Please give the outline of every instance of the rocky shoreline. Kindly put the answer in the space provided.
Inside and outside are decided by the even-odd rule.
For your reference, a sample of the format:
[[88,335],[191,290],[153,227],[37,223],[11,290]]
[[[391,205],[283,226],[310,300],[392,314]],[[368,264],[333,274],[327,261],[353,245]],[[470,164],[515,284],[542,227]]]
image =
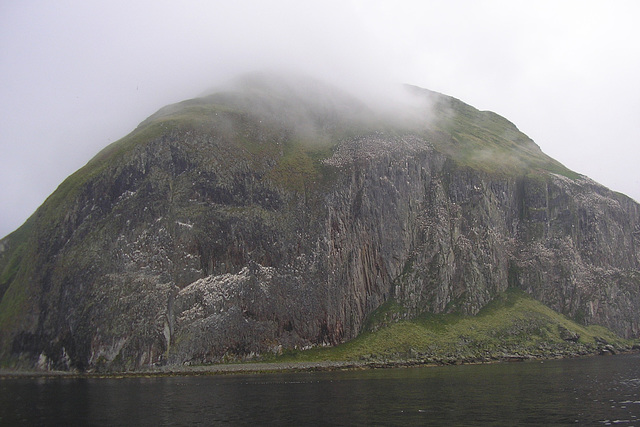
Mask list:
[[481,358],[463,358],[449,357],[418,359],[377,360],[367,360],[363,358],[357,361],[310,361],[230,363],[206,365],[164,366],[151,367],[137,371],[115,372],[40,371],[30,371],[6,369],[0,369],[0,379],[23,378],[113,378],[136,377],[215,375],[234,374],[265,374],[281,372],[299,372],[349,370],[380,369],[416,367],[433,367],[455,365],[482,364],[537,361],[599,356],[614,356],[618,354],[640,353],[640,346],[636,345],[632,347],[616,348],[609,345],[596,351],[541,356],[529,354],[507,354],[497,355]]

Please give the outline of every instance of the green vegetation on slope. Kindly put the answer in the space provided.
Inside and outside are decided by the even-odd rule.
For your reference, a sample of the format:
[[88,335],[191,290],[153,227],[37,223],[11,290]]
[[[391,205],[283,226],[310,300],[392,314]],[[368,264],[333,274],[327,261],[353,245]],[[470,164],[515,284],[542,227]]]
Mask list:
[[570,170],[557,161],[543,153],[535,143],[512,123],[498,114],[488,111],[481,111],[457,99],[426,90],[414,88],[416,92],[433,100],[432,112],[433,116],[432,123],[434,130],[450,135],[451,139],[434,138],[434,142],[437,149],[453,159],[459,164],[486,172],[502,174],[524,174],[543,171],[563,175],[576,180],[580,175]]
[[632,343],[619,337],[605,328],[598,326],[582,326],[550,309],[518,289],[512,288],[497,297],[475,316],[464,316],[456,314],[424,314],[415,319],[401,320],[389,324],[390,319],[403,317],[404,309],[393,301],[386,303],[371,315],[363,333],[352,341],[330,348],[316,348],[286,353],[276,358],[277,361],[360,361],[381,362],[413,361],[425,363],[481,362],[516,357],[548,357],[583,355],[593,353],[606,344],[610,344],[617,348],[629,348]]
[[[6,327],[13,322],[19,322],[18,316],[28,296],[28,287],[17,287],[11,288],[11,284],[21,276],[27,278],[33,268],[33,263],[30,262],[33,257],[34,246],[30,238],[34,224],[33,217],[30,217],[22,226],[2,240],[2,244],[8,246],[0,253],[5,256],[0,256],[0,329]],[[4,344],[0,341],[0,348]]]

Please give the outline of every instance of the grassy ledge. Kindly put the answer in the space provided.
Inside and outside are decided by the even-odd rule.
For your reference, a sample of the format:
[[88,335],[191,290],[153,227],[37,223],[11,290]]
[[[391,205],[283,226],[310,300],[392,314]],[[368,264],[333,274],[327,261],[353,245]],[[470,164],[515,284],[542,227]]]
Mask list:
[[270,359],[277,362],[357,361],[361,362],[398,364],[407,363],[429,364],[476,363],[534,358],[572,357],[591,354],[632,350],[633,341],[623,339],[601,326],[582,326],[545,306],[518,289],[510,289],[501,294],[475,316],[464,316],[456,314],[425,314],[414,319],[397,321],[388,325],[389,319],[402,317],[403,308],[395,302],[388,302],[372,314],[364,332],[352,341],[330,348],[318,348],[289,352]]

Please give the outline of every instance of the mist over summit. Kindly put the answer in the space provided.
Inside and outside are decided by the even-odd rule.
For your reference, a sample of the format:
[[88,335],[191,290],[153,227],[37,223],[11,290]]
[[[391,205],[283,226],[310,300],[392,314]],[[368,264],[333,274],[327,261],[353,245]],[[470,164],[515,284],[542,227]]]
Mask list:
[[511,287],[522,290],[544,304],[584,325],[600,324],[625,337],[638,337],[640,326],[640,206],[631,199],[611,191],[549,157],[511,122],[492,112],[480,111],[455,98],[409,85],[367,97],[305,77],[257,72],[240,78],[203,96],[164,107],[141,123],[132,133],[105,148],[89,163],[65,180],[23,226],[0,241],[0,359],[5,365],[54,369],[137,369],[156,364],[176,365],[237,360],[299,348],[336,345],[359,336],[371,315],[393,301],[410,319],[427,313],[459,313],[472,316]]

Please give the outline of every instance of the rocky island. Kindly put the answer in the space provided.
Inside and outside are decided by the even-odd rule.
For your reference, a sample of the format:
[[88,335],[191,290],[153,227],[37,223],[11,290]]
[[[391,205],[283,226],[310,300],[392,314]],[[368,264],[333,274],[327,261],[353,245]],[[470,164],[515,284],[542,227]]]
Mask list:
[[[545,357],[545,341],[583,346],[569,355],[627,346],[640,332],[640,204],[606,188],[550,158],[512,123],[495,113],[478,110],[454,98],[412,86],[404,87],[402,97],[374,106],[313,79],[248,75],[212,94],[165,107],[141,123],[132,133],[111,145],[66,180],[19,229],[0,240],[0,362],[5,368],[86,371],[140,371],[155,365],[169,367],[299,355],[304,348],[320,357],[325,348],[348,349],[330,357],[369,361],[387,350],[380,333],[396,334],[395,358],[438,362],[436,355],[452,354],[452,360],[474,360],[538,348]],[[522,308],[505,324],[464,323],[505,309]],[[434,348],[440,338],[428,332],[439,329],[448,331],[453,350]],[[531,321],[545,309],[551,321]],[[477,346],[491,336],[491,351]]]

